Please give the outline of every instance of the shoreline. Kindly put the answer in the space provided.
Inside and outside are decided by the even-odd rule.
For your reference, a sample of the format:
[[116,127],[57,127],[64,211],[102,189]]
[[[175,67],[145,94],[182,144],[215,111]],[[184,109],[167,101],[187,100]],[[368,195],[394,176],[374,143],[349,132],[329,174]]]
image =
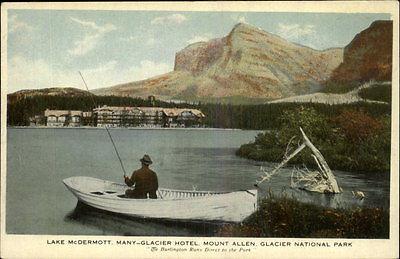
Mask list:
[[[174,128],[152,127],[111,127],[113,128],[108,128],[106,129],[113,130],[146,130],[195,130],[204,131],[202,130],[209,131],[248,131],[244,129],[228,128],[178,128]],[[89,126],[73,127],[58,127],[38,126],[7,126],[7,129],[78,129],[85,130],[83,129],[94,130],[105,130],[105,127],[93,127]],[[256,131],[261,131],[259,130],[253,130]]]

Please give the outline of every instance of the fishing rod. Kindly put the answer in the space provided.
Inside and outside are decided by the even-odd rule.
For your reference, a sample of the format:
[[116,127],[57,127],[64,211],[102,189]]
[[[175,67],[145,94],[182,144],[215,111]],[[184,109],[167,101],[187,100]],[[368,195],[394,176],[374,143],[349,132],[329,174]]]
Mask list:
[[[116,154],[119,160],[122,170],[124,174],[124,177],[126,177],[126,171],[125,169],[122,161],[118,151],[111,134],[109,131],[109,130],[105,124],[105,128],[112,143]],[[89,92],[88,86],[87,85],[83,77],[83,76],[80,71],[78,71],[88,92]],[[91,98],[93,102],[95,108],[97,105],[94,99],[93,95],[90,95]]]

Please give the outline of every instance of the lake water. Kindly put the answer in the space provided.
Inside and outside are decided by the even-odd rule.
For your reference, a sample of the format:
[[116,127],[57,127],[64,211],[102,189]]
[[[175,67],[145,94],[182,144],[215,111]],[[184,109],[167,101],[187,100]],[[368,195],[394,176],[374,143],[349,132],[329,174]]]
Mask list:
[[[7,132],[7,173],[6,208],[6,232],[12,234],[117,235],[168,235],[211,236],[215,230],[214,226],[182,224],[177,225],[171,223],[129,218],[89,209],[77,205],[77,200],[63,185],[62,180],[72,176],[89,176],[117,182],[123,182],[123,174],[105,129],[75,129],[9,128]],[[117,146],[123,162],[129,173],[140,166],[139,160],[145,153],[149,154],[154,162],[152,168],[158,175],[160,186],[166,188],[229,191],[254,188],[253,184],[260,174],[260,164],[266,169],[271,169],[276,165],[271,163],[260,163],[235,156],[235,150],[242,144],[253,140],[258,131],[186,129],[110,129],[111,133]],[[344,189],[344,193],[337,195],[325,195],[289,189],[291,169],[284,169],[269,182],[260,186],[261,195],[265,195],[269,189],[278,194],[284,192],[303,201],[334,207],[343,207],[356,205],[389,207],[389,177],[374,177],[358,173],[334,171],[340,186]],[[353,199],[351,190],[362,190],[368,197],[361,201]]]

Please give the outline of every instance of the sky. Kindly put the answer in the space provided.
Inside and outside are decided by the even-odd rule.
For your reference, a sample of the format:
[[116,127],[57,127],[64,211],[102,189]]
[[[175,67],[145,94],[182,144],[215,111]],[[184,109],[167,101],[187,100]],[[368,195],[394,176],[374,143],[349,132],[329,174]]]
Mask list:
[[353,39],[356,34],[365,29],[375,20],[390,20],[390,14],[382,14],[300,13],[234,12],[197,12],[146,11],[46,10],[8,10],[8,32],[7,47],[8,77],[7,93],[11,93],[23,89],[40,89],[50,87],[73,87],[85,89],[78,71],[82,73],[90,89],[112,86],[117,84],[141,80],[165,73],[173,70],[175,53],[192,43],[226,36],[238,22],[247,23],[280,36],[290,41],[321,50],[333,47],[344,47]]

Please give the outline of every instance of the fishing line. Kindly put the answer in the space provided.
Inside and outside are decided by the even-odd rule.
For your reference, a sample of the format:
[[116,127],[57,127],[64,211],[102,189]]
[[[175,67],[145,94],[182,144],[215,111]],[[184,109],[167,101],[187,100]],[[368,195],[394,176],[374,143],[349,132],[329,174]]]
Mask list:
[[[108,130],[107,125],[105,125],[105,128],[112,143],[116,154],[118,158],[122,169],[124,174],[124,178],[126,175],[126,171],[125,169],[122,161],[118,151],[111,134],[109,131],[109,128]],[[88,86],[87,85],[83,77],[83,76],[80,71],[78,71],[81,77],[88,92],[89,92]],[[97,105],[92,94],[90,94],[90,96],[93,102],[95,108]]]

